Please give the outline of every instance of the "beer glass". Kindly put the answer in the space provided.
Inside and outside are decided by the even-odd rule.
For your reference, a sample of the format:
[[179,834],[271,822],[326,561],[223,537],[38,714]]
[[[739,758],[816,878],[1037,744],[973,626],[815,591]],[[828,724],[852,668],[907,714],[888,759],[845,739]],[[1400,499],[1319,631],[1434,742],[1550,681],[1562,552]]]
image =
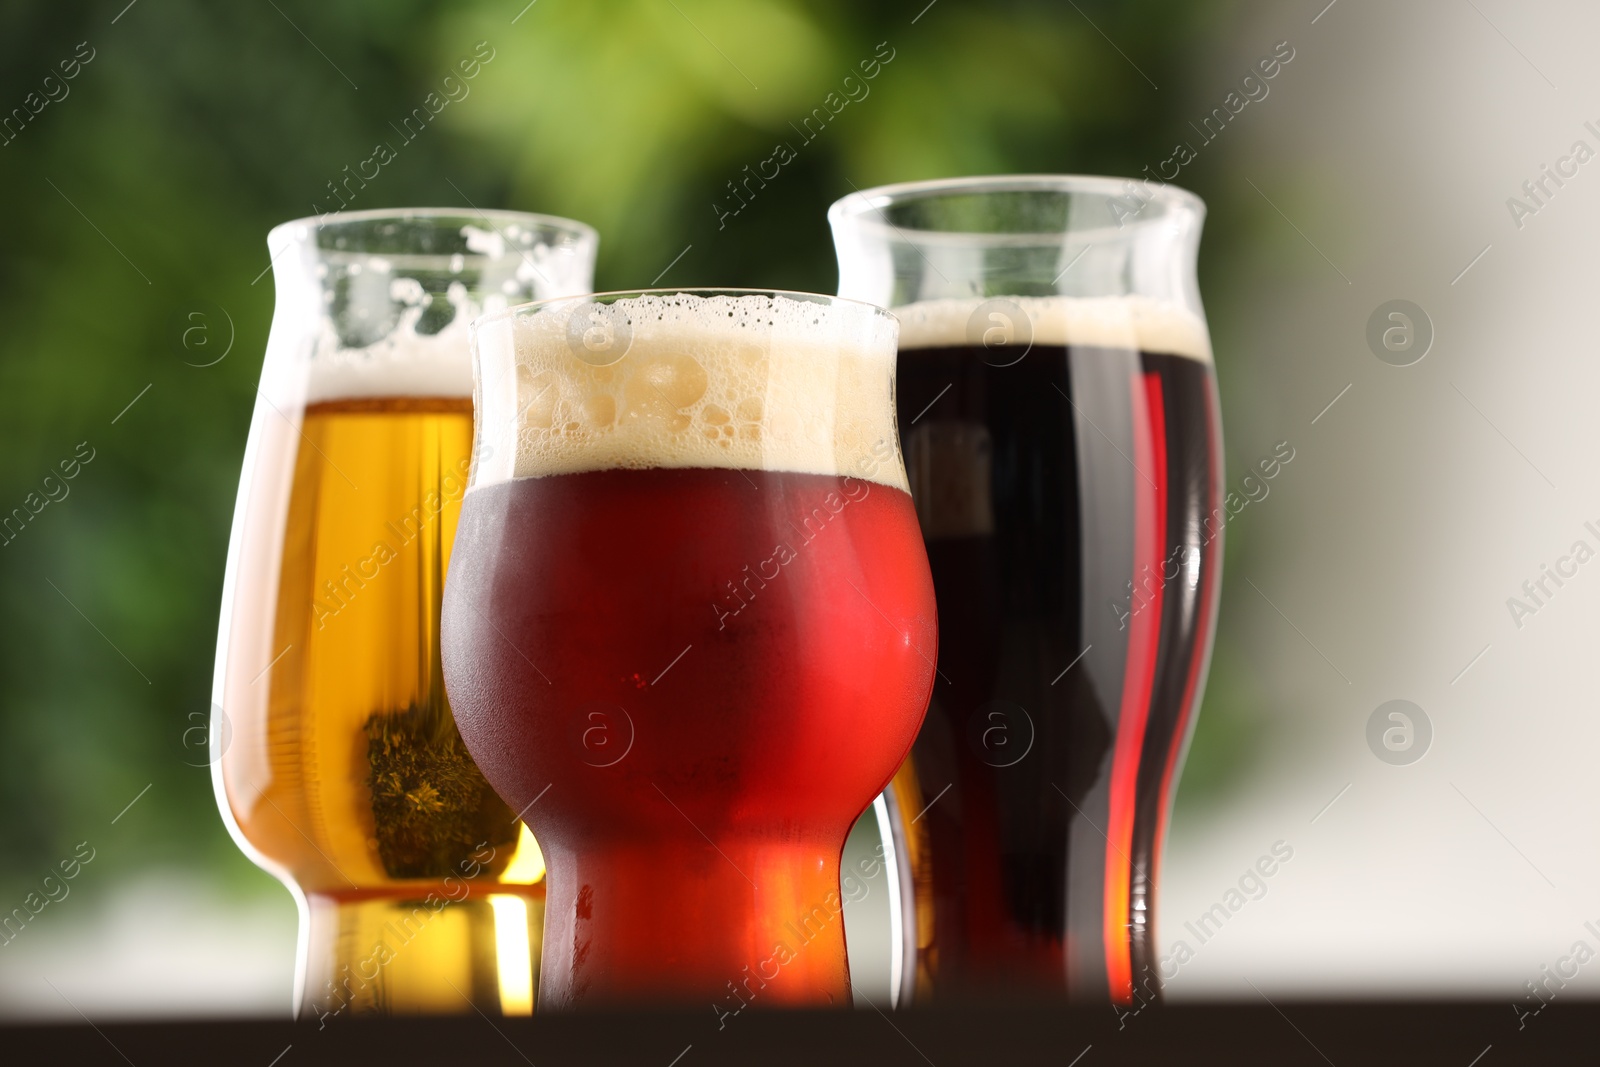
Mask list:
[[483,780],[456,732],[439,672],[439,604],[468,471],[472,428],[469,322],[479,314],[533,298],[588,291],[597,239],[591,228],[568,220],[509,212],[404,210],[346,213],[285,223],[269,234],[276,303],[235,510],[220,626],[211,737],[214,784],[223,816],[240,847],[293,892],[301,914],[295,999],[299,1014],[324,1018],[366,1012],[527,1014],[533,1003],[542,926],[543,862],[529,832]]
[[884,797],[896,852],[913,873],[900,949],[915,999],[1027,994],[1120,1005],[1157,996],[1160,980],[1152,918],[1164,829],[1209,661],[1222,555],[1220,422],[1211,352],[1194,270],[1204,204],[1175,186],[1093,177],[1009,176],[915,183],[868,190],[839,200],[829,212],[839,257],[841,295],[889,306],[900,319],[897,408],[909,477],[940,604],[939,679],[913,756]]
[[926,709],[937,649],[933,589],[898,446],[893,407],[896,321],[880,308],[830,297],[776,292],[663,290],[542,303],[483,316],[474,327],[478,449],[463,509],[443,611],[443,665],[457,722],[473,757],[513,811],[523,812],[543,848],[549,872],[540,1010],[632,1003],[711,1005],[723,1023],[749,1006],[850,1004],[838,865],[849,828],[905,758]]

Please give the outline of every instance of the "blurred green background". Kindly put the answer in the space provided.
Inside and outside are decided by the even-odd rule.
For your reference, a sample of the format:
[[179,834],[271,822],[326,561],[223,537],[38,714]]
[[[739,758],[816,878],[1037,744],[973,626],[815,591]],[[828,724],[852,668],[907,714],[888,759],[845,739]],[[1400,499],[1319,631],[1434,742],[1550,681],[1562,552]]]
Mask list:
[[[1010,171],[1134,174],[1159,160],[1231,86],[1190,81],[1234,24],[1233,4],[1182,0],[857,3],[821,0],[524,0],[205,3],[195,0],[9,4],[0,13],[0,108],[23,104],[74,51],[94,57],[0,149],[3,357],[0,363],[0,512],[19,506],[82,441],[95,451],[62,500],[49,503],[0,553],[0,649],[6,681],[0,703],[0,889],[7,907],[82,839],[94,841],[98,877],[80,879],[79,892],[104,895],[138,870],[175,867],[230,896],[284,896],[234,848],[216,812],[197,728],[207,714],[226,540],[273,298],[264,236],[272,224],[329,208],[327,184],[368,156],[481,40],[494,54],[477,79],[360,192],[353,209],[409,205],[503,207],[574,216],[602,232],[597,288],[744,284],[832,292],[836,277],[824,209],[850,190],[892,181]],[[1228,399],[1232,260],[1267,211],[1215,150],[1184,169],[1181,180],[1211,204],[1201,272]],[[1204,806],[1250,758],[1259,715],[1225,627],[1179,806]],[[883,48],[893,57],[816,140],[801,145],[791,128]],[[795,143],[799,156],[738,215],[718,219],[729,182],[770,155],[777,141]],[[180,341],[190,311],[205,313],[207,356]],[[1248,546],[1230,529],[1230,556]],[[113,828],[108,821],[150,785]]]

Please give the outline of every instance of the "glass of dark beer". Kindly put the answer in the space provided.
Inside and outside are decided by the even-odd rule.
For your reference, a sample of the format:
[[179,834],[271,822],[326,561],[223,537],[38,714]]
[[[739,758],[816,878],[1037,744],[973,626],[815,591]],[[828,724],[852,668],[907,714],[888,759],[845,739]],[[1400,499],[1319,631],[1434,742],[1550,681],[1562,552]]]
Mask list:
[[1152,920],[1163,833],[1209,661],[1222,559],[1220,421],[1210,346],[1194,270],[1205,206],[1195,196],[1169,185],[1096,177],[1002,176],[889,186],[848,196],[831,207],[843,295],[889,306],[900,319],[897,409],[912,490],[939,602],[939,678],[913,755],[885,795],[896,850],[912,869],[903,943],[907,992],[919,1001],[1019,994],[1124,1005],[1158,996],[1160,981]]
[[[301,1016],[333,1019],[368,1013],[531,1013],[538,976],[544,869],[537,843],[479,773],[456,731],[440,677],[439,612],[473,442],[469,325],[483,310],[590,290],[597,235],[581,222],[519,213],[400,208],[285,222],[268,235],[277,299],[240,483],[224,587],[209,752],[222,816],[246,854],[289,886],[301,909],[296,1005]],[[201,726],[184,740],[206,741]]]
[[477,447],[444,599],[442,666],[461,736],[497,792],[534,828],[549,868],[540,1010],[630,1002],[711,1004],[723,1022],[750,1006],[850,1004],[838,862],[849,828],[904,760],[925,712],[938,650],[933,588],[894,426],[895,319],[878,307],[831,297],[777,292],[665,290],[538,303],[483,317],[475,326]]

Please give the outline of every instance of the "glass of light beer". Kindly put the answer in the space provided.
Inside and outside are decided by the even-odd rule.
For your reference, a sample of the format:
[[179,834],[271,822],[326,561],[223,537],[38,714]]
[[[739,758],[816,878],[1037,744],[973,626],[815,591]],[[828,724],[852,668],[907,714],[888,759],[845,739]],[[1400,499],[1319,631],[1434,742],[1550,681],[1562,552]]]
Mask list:
[[662,290],[541,303],[484,316],[475,326],[477,449],[444,601],[444,671],[460,733],[491,784],[534,828],[549,868],[541,1010],[636,1002],[711,1005],[722,1021],[750,1006],[850,1004],[838,865],[848,830],[902,761],[921,722],[933,680],[937,628],[930,576],[900,453],[893,408],[896,320],[880,308],[831,297],[779,292]]
[[291,888],[302,911],[295,1002],[300,1015],[327,1019],[367,1012],[527,1014],[534,1003],[542,925],[543,864],[532,836],[483,779],[456,733],[440,673],[439,612],[473,441],[469,323],[480,313],[533,299],[589,290],[597,236],[580,222],[521,213],[411,210],[352,213],[285,223],[268,235],[277,299],[241,480],[225,581],[210,742],[217,797],[225,820],[245,853]]
[[999,176],[888,186],[845,197],[829,211],[839,258],[841,295],[889,306],[900,319],[897,407],[910,479],[940,606],[940,680],[912,757],[885,796],[896,852],[914,873],[900,945],[908,987],[917,1000],[1027,995],[1126,1005],[1155,998],[1163,975],[1152,921],[1163,834],[1209,660],[1222,562],[1221,443],[1216,382],[1194,268],[1205,206],[1170,184],[1076,176]]

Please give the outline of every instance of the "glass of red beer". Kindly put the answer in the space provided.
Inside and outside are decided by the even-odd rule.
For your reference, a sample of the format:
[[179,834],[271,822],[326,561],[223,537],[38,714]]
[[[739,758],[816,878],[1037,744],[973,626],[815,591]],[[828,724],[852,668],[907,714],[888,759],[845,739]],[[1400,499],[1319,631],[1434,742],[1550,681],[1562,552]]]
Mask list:
[[893,406],[897,321],[877,306],[824,296],[781,292],[667,290],[545,301],[482,317],[474,328],[476,445],[443,605],[443,668],[460,733],[491,784],[536,832],[549,868],[540,1011],[636,1002],[712,1005],[722,1018],[752,1006],[850,1004],[838,864],[848,830],[908,753],[929,700],[938,641],[933,586],[899,447]]

